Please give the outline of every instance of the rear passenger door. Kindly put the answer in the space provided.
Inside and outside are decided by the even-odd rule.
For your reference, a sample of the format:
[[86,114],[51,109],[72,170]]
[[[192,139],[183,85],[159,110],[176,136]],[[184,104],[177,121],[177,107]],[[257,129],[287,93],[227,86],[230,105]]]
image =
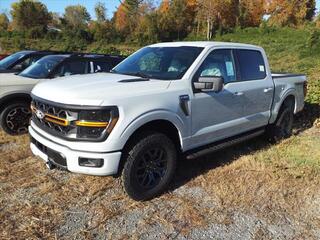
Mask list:
[[264,126],[268,123],[270,116],[270,111],[272,103],[274,86],[272,78],[270,75],[268,77],[267,69],[262,52],[255,50],[242,49],[234,50],[238,74],[238,93],[242,95],[241,100],[243,104],[242,109],[247,121],[245,128],[249,130],[257,128]]

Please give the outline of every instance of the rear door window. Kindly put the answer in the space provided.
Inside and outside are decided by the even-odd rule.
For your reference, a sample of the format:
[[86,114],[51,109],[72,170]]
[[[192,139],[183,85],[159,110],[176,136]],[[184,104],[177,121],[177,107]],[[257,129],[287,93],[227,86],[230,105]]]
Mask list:
[[239,76],[241,81],[245,81],[256,80],[264,79],[266,76],[266,69],[263,56],[262,55],[260,51],[252,50],[247,50],[240,49],[236,50],[237,61],[239,68]]
[[71,61],[67,61],[61,64],[56,71],[56,73],[54,76],[54,77],[58,77],[74,75],[79,74],[84,74],[88,73],[88,67],[89,69],[88,63],[87,61],[77,60],[73,60]]
[[91,71],[95,73],[100,72],[109,72],[112,68],[111,64],[105,61],[95,61],[91,62],[92,65],[91,70],[93,67],[93,71]]

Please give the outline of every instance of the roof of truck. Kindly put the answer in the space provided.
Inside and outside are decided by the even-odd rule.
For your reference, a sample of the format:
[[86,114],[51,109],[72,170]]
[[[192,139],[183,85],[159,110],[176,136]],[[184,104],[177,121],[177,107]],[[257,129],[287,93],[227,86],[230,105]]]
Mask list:
[[209,47],[219,46],[230,47],[244,47],[257,48],[261,48],[258,46],[247,44],[238,43],[224,42],[206,41],[184,41],[182,42],[169,42],[159,43],[151,45],[151,47],[177,47],[181,46],[200,47],[204,47],[202,48]]

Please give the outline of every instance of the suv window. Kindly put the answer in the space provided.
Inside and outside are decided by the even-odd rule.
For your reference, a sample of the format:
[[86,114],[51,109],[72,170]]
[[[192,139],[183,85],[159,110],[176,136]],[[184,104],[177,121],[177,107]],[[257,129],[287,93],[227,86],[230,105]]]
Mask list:
[[14,66],[11,68],[14,70],[18,70],[20,71],[25,69],[33,64],[43,56],[30,56],[19,62]]
[[99,72],[109,72],[111,70],[112,66],[108,62],[104,61],[95,61],[91,62],[93,64],[93,67],[90,68],[94,70],[93,71],[94,73]]
[[266,70],[264,60],[262,55],[260,51],[252,50],[242,50],[238,49],[240,50],[236,50],[239,67],[240,77],[241,81],[245,81],[254,80],[264,79],[266,76]]
[[54,76],[54,77],[58,77],[67,76],[78,74],[83,74],[88,73],[88,66],[86,61],[67,61],[63,63],[62,64],[62,65],[58,67]]
[[234,61],[233,57],[232,50],[222,49],[220,50],[213,50],[207,57],[202,64],[197,72],[196,77],[212,77],[216,76],[223,77],[225,83],[233,82],[236,81],[236,74]]

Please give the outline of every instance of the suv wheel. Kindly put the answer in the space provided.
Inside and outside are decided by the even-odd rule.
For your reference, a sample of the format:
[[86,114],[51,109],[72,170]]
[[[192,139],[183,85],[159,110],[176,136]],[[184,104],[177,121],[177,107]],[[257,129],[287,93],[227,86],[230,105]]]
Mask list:
[[24,102],[16,102],[8,105],[4,108],[0,116],[0,122],[1,126],[5,132],[11,135],[17,135],[27,133],[28,131],[29,120],[30,120],[32,114],[31,113],[30,106],[28,103]]
[[128,149],[124,154],[125,165],[122,174],[122,181],[125,190],[132,199],[140,201],[150,199],[160,194],[166,189],[172,178],[176,168],[177,154],[176,148],[172,140],[162,133],[149,132],[141,135]]
[[279,112],[279,115],[275,123],[269,126],[267,130],[267,135],[268,139],[272,142],[277,142],[283,139],[290,137],[292,135],[294,116],[294,104],[291,102],[289,102],[284,104],[281,108]]

